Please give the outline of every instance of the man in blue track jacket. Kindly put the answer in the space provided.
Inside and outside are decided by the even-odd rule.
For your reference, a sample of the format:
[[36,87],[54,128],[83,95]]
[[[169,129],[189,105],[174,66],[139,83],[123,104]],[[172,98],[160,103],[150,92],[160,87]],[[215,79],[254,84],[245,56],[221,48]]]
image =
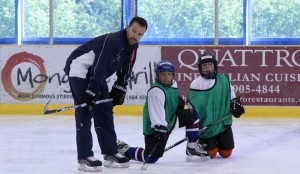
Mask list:
[[[147,29],[147,21],[140,17],[133,17],[129,24],[126,28],[119,31],[102,35],[91,40],[75,49],[68,58],[64,70],[69,78],[69,83],[74,100],[75,105],[83,103],[87,103],[87,107],[75,109],[77,153],[78,163],[78,170],[86,170],[101,171],[102,162],[94,157],[92,149],[93,144],[91,130],[91,120],[93,117],[95,130],[97,135],[99,145],[104,156],[104,167],[123,168],[129,167],[128,158],[118,153],[117,148],[113,117],[113,105],[123,105],[129,78],[136,59],[136,53],[139,41],[143,36]],[[115,73],[116,72],[117,78],[110,92],[109,91],[106,79]],[[104,103],[96,105],[97,100],[111,98],[113,98],[113,102]]]

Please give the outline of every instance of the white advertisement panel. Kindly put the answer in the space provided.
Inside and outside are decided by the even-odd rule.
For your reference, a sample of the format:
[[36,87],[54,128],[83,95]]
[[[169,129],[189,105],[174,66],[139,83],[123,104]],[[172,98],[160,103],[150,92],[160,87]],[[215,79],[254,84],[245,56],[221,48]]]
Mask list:
[[[1,104],[7,103],[16,104],[14,103],[31,104],[40,104],[48,102],[51,98],[51,103],[56,104],[68,104],[73,103],[68,83],[68,78],[63,71],[66,59],[69,55],[77,46],[73,45],[73,46],[64,45],[58,46],[40,45],[25,45],[23,46],[11,45],[0,47],[0,66],[1,70],[0,101]],[[153,68],[155,63],[161,59],[160,47],[154,47],[140,46],[137,54],[137,58],[128,87],[125,104],[136,105],[144,105],[146,93],[154,79],[154,75]],[[107,79],[109,86],[111,86],[115,80],[115,75]]]

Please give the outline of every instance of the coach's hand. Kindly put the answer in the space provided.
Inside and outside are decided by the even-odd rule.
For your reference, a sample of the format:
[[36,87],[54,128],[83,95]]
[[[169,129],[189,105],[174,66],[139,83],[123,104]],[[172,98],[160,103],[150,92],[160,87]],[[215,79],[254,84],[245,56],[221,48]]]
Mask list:
[[94,110],[93,109],[96,104],[96,101],[100,94],[100,93],[98,94],[92,90],[90,89],[86,89],[83,96],[82,101],[82,103],[86,103],[87,104],[85,108],[88,111]]
[[117,105],[122,105],[124,103],[125,97],[127,90],[127,89],[119,85],[114,84],[112,87],[111,91],[110,92],[110,97],[114,100],[112,101],[114,106]]

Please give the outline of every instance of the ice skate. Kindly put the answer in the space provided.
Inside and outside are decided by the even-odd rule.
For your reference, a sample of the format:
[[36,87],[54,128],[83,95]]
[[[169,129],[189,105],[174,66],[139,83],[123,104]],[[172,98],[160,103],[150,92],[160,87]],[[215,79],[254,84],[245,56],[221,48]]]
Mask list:
[[117,142],[118,152],[122,154],[123,156],[127,156],[125,154],[126,152],[130,147],[127,143],[118,139]]
[[102,162],[96,158],[92,156],[85,159],[82,159],[78,161],[78,170],[81,171],[96,172],[100,172],[102,169]]
[[187,155],[186,161],[190,162],[194,160],[195,159],[197,159],[197,157],[204,158],[202,157],[207,157],[209,156],[207,151],[206,151],[202,145],[197,142],[191,143],[188,142],[187,145],[186,153]]
[[129,159],[121,154],[122,153],[116,153],[118,154],[110,155],[104,154],[104,166],[108,168],[128,168],[129,166]]

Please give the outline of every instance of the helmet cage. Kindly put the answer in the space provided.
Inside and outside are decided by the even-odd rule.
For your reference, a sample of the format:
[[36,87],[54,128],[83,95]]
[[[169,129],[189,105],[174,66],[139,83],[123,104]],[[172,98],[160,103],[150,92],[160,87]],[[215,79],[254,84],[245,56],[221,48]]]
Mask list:
[[[206,54],[201,54],[199,57],[198,66],[199,72],[202,77],[208,79],[215,79],[216,76],[218,72],[217,61],[216,62],[215,56],[210,53],[204,53]],[[214,66],[214,72],[208,72],[204,74],[202,70],[202,64],[207,63],[209,62],[213,62]]]

